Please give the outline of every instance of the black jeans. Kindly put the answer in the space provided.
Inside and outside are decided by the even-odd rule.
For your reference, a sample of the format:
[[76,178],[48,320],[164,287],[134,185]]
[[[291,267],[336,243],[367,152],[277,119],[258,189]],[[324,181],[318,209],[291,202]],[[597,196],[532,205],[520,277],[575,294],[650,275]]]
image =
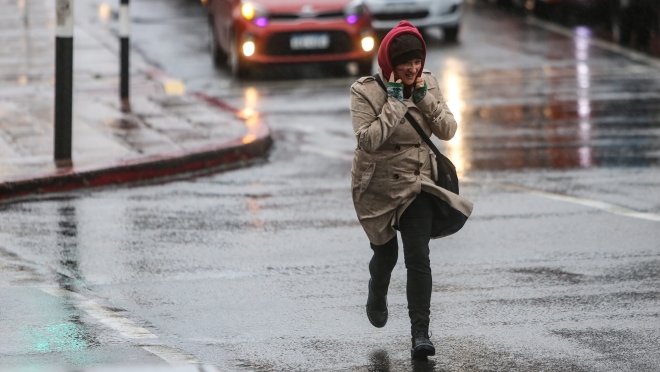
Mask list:
[[[406,291],[412,334],[422,331],[428,334],[430,310],[430,303],[432,288],[432,280],[429,256],[429,242],[431,234],[434,202],[429,194],[421,192],[407,208],[401,216],[399,230],[403,244],[404,255],[407,272],[407,284]],[[396,264],[398,256],[398,244],[396,236],[383,245],[370,245],[374,253],[369,265],[369,269],[372,280],[372,290],[378,294],[386,296],[392,271]]]

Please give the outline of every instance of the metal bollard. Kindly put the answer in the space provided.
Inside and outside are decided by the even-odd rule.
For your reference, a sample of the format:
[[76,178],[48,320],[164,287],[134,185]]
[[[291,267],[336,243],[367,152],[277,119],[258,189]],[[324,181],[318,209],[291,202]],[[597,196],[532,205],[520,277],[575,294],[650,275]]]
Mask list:
[[130,28],[130,23],[129,0],[121,0],[119,15],[120,56],[120,94],[121,110],[124,112],[131,112],[131,107],[129,99],[129,50],[130,46],[129,42]]
[[71,157],[72,149],[72,115],[73,91],[73,0],[56,0],[56,45],[55,68],[55,111],[54,134],[54,157],[56,165],[64,167],[72,165]]

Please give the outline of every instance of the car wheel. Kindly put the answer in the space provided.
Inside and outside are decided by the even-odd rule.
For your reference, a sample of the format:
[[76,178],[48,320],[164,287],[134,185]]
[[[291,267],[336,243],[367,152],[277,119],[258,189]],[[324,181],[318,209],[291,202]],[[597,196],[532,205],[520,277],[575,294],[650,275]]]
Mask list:
[[235,37],[232,35],[230,39],[230,44],[228,60],[228,69],[232,76],[239,78],[244,78],[249,75],[249,71],[246,62],[240,55],[238,44]]
[[209,33],[209,50],[213,59],[214,63],[217,65],[221,65],[227,63],[227,56],[222,49],[219,44],[213,19],[210,15],[209,18],[209,23],[208,27]]
[[445,42],[457,42],[458,40],[458,36],[460,29],[460,25],[455,25],[457,26],[447,27],[443,28],[444,38]]

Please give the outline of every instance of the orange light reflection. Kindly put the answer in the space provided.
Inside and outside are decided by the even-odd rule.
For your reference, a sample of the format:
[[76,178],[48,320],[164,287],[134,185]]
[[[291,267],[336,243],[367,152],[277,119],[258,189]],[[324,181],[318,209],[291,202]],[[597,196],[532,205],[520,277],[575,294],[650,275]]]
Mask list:
[[456,134],[450,141],[446,142],[447,155],[452,161],[456,167],[459,177],[464,175],[472,166],[466,156],[466,147],[462,136],[461,123],[465,107],[462,89],[464,82],[460,73],[463,68],[462,62],[452,58],[447,60],[447,66],[443,73],[443,83],[444,87],[443,91],[445,100],[457,123],[458,127]]
[[258,91],[254,87],[250,87],[245,90],[245,108],[239,111],[236,116],[244,120],[249,132],[242,138],[242,143],[247,144],[256,140],[260,125],[260,117],[259,112],[255,110],[259,99]]
[[252,216],[252,223],[253,227],[260,228],[264,227],[264,221],[257,217],[259,212],[261,209],[259,205],[257,200],[253,198],[249,198],[246,202],[249,209],[250,209]]
[[243,144],[248,144],[256,140],[256,135],[252,134],[248,134],[243,137],[241,141],[242,141]]

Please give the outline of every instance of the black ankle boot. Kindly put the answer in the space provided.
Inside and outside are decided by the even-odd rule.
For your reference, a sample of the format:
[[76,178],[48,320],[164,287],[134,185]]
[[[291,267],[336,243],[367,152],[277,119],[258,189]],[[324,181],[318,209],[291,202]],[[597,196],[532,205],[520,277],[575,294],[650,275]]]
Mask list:
[[435,348],[433,344],[429,339],[429,337],[427,333],[423,331],[418,331],[413,335],[412,340],[411,357],[417,359],[424,359],[428,356],[432,356],[435,355]]
[[371,324],[375,327],[380,328],[385,326],[388,318],[387,301],[386,295],[382,296],[377,295],[372,289],[372,281],[370,278],[369,285],[369,291],[368,298],[366,306],[366,310],[368,318]]

